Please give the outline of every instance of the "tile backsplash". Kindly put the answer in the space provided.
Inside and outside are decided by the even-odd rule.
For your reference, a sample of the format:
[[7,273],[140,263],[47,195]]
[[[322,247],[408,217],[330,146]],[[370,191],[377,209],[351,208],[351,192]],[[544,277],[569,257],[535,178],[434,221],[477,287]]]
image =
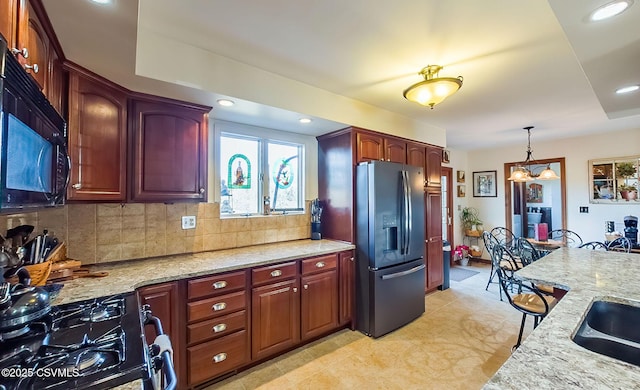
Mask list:
[[[26,223],[35,227],[32,237],[45,229],[67,243],[67,257],[89,264],[153,257],[166,255],[217,250],[274,242],[310,238],[310,213],[300,214],[260,216],[241,218],[220,218],[219,203],[180,203],[168,204],[158,203],[144,204],[140,203],[112,204],[70,204],[60,208],[42,210],[35,212],[0,216],[0,232]],[[196,228],[187,230],[181,229],[181,216],[196,215]]]

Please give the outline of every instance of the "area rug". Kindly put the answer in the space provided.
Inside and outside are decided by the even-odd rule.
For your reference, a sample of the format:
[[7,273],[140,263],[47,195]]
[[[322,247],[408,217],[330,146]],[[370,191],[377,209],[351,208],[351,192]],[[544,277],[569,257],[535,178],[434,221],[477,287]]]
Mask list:
[[478,271],[475,271],[455,266],[450,269],[450,279],[457,282],[460,282],[479,273]]

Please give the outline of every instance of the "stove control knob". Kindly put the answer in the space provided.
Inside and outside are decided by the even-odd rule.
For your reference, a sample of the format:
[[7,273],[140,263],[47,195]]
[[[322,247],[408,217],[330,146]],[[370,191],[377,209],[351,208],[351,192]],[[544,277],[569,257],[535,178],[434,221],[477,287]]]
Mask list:
[[157,356],[153,358],[152,359],[152,364],[153,370],[157,372],[162,370],[163,364],[163,360],[161,356]]
[[149,354],[153,357],[155,357],[159,355],[161,350],[160,346],[156,344],[151,344],[149,347]]

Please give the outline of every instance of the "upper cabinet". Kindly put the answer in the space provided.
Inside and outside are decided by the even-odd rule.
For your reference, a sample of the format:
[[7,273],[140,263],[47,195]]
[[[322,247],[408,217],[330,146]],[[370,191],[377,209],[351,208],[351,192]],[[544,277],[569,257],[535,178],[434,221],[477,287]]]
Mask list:
[[640,203],[638,196],[638,188],[640,181],[640,175],[638,169],[640,162],[640,156],[628,156],[605,159],[593,160],[589,160],[590,199],[590,203],[615,204],[636,204]]
[[138,98],[132,100],[130,112],[131,162],[131,200],[136,201],[201,200],[206,201],[208,112],[211,108],[186,104],[182,105],[162,99]]
[[75,66],[69,70],[69,105],[68,126],[69,130],[68,147],[72,165],[70,183],[67,193],[68,200],[79,200],[92,201],[103,200],[124,202],[126,198],[127,119],[127,95],[126,91]]
[[425,176],[427,180],[426,185],[430,187],[441,187],[441,170],[442,154],[443,148],[429,145],[426,152],[427,154],[425,170]]
[[63,86],[62,61],[63,57],[62,52],[41,2],[24,0],[3,0],[1,5],[0,22],[0,31],[7,41],[9,49],[14,53],[24,68],[33,78],[55,108],[60,112],[62,111],[63,98],[62,94]]
[[374,160],[384,160],[384,140],[382,136],[378,134],[371,134],[360,132],[356,133],[356,161],[357,163]]

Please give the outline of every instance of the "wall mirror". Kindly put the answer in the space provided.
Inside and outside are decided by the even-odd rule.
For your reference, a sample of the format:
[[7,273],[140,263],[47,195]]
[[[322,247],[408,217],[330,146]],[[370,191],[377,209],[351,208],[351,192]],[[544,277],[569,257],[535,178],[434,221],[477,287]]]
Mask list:
[[628,156],[605,159],[589,160],[590,203],[607,204],[640,204],[638,197],[638,193],[639,175],[638,168],[640,160],[640,156]]

